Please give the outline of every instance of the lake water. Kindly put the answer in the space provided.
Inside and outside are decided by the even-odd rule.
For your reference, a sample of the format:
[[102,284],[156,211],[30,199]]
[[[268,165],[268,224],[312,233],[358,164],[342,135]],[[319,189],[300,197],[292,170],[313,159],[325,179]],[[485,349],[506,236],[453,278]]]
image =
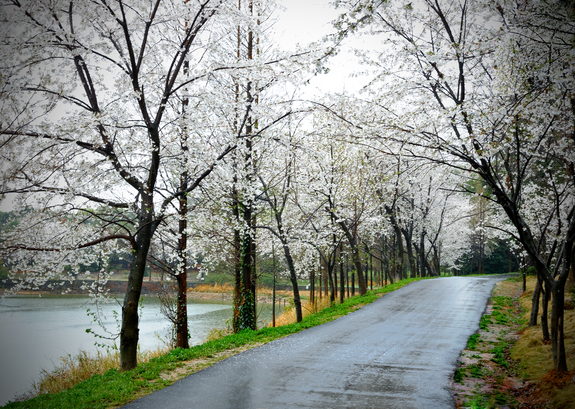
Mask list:
[[[41,369],[51,370],[58,364],[60,356],[75,355],[83,349],[94,354],[97,350],[94,336],[85,332],[88,327],[98,332],[102,331],[87,313],[88,308],[94,309],[88,296],[14,296],[4,298],[0,303],[0,406],[31,389],[32,382],[38,381]],[[232,316],[232,303],[228,301],[220,301],[189,299],[188,310],[190,333],[190,344],[194,345],[204,342],[210,330],[214,328],[226,328],[226,323]],[[165,345],[160,338],[166,339],[170,326],[168,321],[161,313],[159,300],[154,297],[145,297],[140,322],[140,350],[152,350]],[[122,311],[118,303],[106,305],[103,310],[108,318],[105,323],[114,331],[116,327],[112,311]],[[259,321],[271,321],[271,305],[259,304]]]

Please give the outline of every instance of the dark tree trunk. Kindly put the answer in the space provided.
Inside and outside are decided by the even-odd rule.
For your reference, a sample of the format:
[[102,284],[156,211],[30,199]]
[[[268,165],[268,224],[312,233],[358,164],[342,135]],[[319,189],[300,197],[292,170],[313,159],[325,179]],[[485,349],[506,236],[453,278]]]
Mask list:
[[301,301],[295,268],[292,256],[288,244],[282,242],[284,250],[284,253],[290,274],[290,281],[292,285],[294,304],[295,309],[296,313],[296,318],[297,322],[301,322],[303,318],[302,312]]
[[[275,248],[272,247],[273,259],[273,282],[272,303],[272,325],[275,329],[276,325],[276,316],[275,312],[276,300],[276,277],[277,273],[276,268],[276,263]],[[313,285],[312,287],[312,295],[313,293]]]
[[420,237],[420,243],[418,252],[420,256],[421,277],[425,277],[427,276],[426,271],[426,267],[425,246],[425,232],[422,232],[421,236]]
[[564,283],[556,282],[552,289],[551,337],[554,366],[557,372],[562,372],[567,371],[566,354],[564,340]]
[[[189,343],[188,338],[189,333],[187,311],[187,261],[185,252],[187,248],[187,237],[186,233],[187,223],[186,219],[188,210],[186,195],[182,195],[179,200],[179,214],[180,218],[178,231],[180,236],[178,243],[179,262],[181,263],[180,271],[176,276],[178,289],[176,311],[176,348],[189,348]],[[184,171],[181,178],[180,190],[184,192],[187,188],[187,175]]]
[[253,214],[252,203],[243,204],[242,219],[246,230],[240,235],[240,252],[239,267],[241,278],[241,288],[239,300],[239,315],[238,330],[250,329],[255,330],[257,326],[255,310],[256,297],[255,290],[255,247],[253,223]]
[[[342,263],[340,259],[339,267],[340,269],[340,286],[339,299],[341,305],[344,302],[345,290],[345,277],[344,273],[343,262]],[[341,250],[340,253],[341,255]]]
[[349,270],[349,265],[346,272],[346,280],[347,294],[347,298],[350,298],[350,287]]
[[[178,293],[177,301],[176,324],[176,348],[189,348],[188,334],[189,332],[187,312],[187,273],[182,272],[177,275]],[[185,265],[181,268],[185,270]]]
[[328,274],[326,269],[322,270],[323,274],[324,293],[326,297],[326,299],[329,295],[330,294],[329,289]]
[[405,278],[406,274],[404,263],[404,255],[405,253],[403,245],[402,234],[401,230],[398,224],[394,213],[392,209],[386,205],[385,208],[386,212],[389,217],[395,234],[396,247],[397,253],[396,251],[395,264],[394,271],[396,275],[395,279],[400,279]]
[[[382,260],[380,260],[379,265],[379,274],[380,286],[384,286],[384,265]],[[383,259],[383,254],[382,257]]]
[[335,293],[334,276],[334,266],[330,261],[329,259],[325,258],[324,257],[327,276],[327,283],[329,287],[329,291],[330,303],[334,303],[335,301]]
[[[241,288],[239,299],[239,321],[238,330],[250,329],[255,330],[257,326],[256,303],[256,263],[255,220],[253,199],[248,196],[239,198],[238,208],[243,224],[244,231],[240,233],[240,251],[239,264]],[[255,178],[252,131],[257,128],[257,120],[251,117],[249,109],[257,98],[253,93],[254,85],[249,78],[246,85],[245,98],[246,113],[249,115],[241,121],[245,123],[245,134],[249,135],[245,140],[246,151],[242,159],[247,185],[251,186]],[[253,60],[254,42],[254,32],[250,29],[247,34],[246,53],[245,59]],[[238,28],[237,58],[241,56],[242,39],[240,37],[240,28]],[[239,101],[239,87],[236,82],[236,100]],[[253,3],[249,2],[249,10],[253,15]],[[236,117],[237,125],[240,121]],[[238,5],[241,10],[241,2]]]
[[544,341],[549,341],[550,339],[548,323],[548,309],[549,299],[551,295],[549,291],[549,286],[545,284],[545,291],[543,291],[542,307],[541,320],[542,333]]
[[121,371],[126,371],[137,367],[137,359],[139,332],[138,321],[138,308],[150,244],[154,229],[152,225],[153,219],[153,202],[150,196],[143,194],[141,205],[141,212],[139,224],[140,229],[136,237],[136,249],[135,247],[128,280],[128,284],[122,308],[122,320],[120,336],[120,351]]
[[[232,328],[234,333],[240,332],[240,311],[241,307],[242,285],[241,257],[241,232],[238,228],[234,229],[233,246],[234,256],[233,260],[235,284],[234,291],[234,305],[232,321]],[[240,212],[239,193],[236,187],[237,179],[234,174],[234,185],[232,193],[232,213],[235,223],[240,224]]]
[[537,326],[537,319],[539,311],[539,307],[542,281],[538,274],[536,284],[532,298],[532,302],[531,313],[530,317],[529,326]]
[[410,277],[417,277],[417,272],[416,263],[413,251],[412,236],[412,228],[408,229],[401,229],[401,230],[406,241],[406,248],[407,252],[410,271]]
[[571,251],[572,256],[571,257],[570,268],[569,266],[570,272],[566,282],[566,286],[569,288],[573,288],[574,292],[575,290],[575,242]]
[[[339,225],[345,235],[349,245],[352,258],[352,262],[355,268],[358,275],[358,280],[360,295],[364,295],[367,291],[366,282],[362,273],[361,260],[359,252],[359,242],[356,231],[356,225],[353,226],[353,231],[347,224],[347,222],[342,220],[337,222],[337,225]],[[332,220],[337,220],[338,218],[334,213],[332,209],[326,208],[329,213]]]
[[334,302],[338,297],[338,278],[336,266],[335,264],[336,260],[335,254],[334,252],[333,258],[334,258],[333,262],[333,266],[332,271],[333,269],[334,285]]
[[358,279],[359,289],[360,295],[364,295],[367,291],[366,282],[362,273],[361,260],[359,253],[358,242],[357,237],[351,232],[346,223],[342,221],[338,223],[344,232],[350,247],[352,257],[352,261],[358,275]]
[[372,290],[373,290],[373,258],[370,253],[369,258],[369,269],[371,276],[370,284],[369,285],[369,289]]
[[314,289],[315,291],[314,285],[315,287],[314,278],[315,273],[312,269],[309,274],[310,292],[309,298],[312,305],[312,306],[315,305],[315,298]]
[[241,254],[241,246],[240,231],[235,229],[234,234],[234,274],[235,278],[234,299],[234,309],[233,314],[232,325],[234,333],[240,332],[240,318],[241,296],[242,283],[241,276],[240,262]]
[[438,247],[434,244],[432,248],[433,248],[433,269],[435,273],[435,275],[439,275],[441,274],[440,265],[440,253]]
[[[251,288],[253,292],[253,299],[254,297],[252,316],[254,317],[255,327],[256,330],[257,326],[257,297],[256,293],[257,287],[257,281],[258,277],[257,272],[257,261],[256,236],[256,231],[254,227],[252,239],[250,244],[251,246],[251,260],[252,264],[251,269]],[[252,227],[256,225],[256,217],[254,214],[252,217]]]
[[527,288],[526,281],[526,270],[524,269],[522,269],[522,289],[523,293],[525,293]]

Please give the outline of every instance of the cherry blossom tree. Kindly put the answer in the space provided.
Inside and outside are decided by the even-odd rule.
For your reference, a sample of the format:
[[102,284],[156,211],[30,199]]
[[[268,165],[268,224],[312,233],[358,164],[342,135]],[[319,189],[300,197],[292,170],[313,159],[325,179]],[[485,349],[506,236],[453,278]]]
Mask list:
[[[174,157],[182,155],[178,140],[182,132],[182,99],[196,86],[196,95],[201,95],[201,85],[211,73],[226,67],[202,65],[202,56],[218,43],[211,30],[230,16],[227,2],[207,0],[203,2],[159,1],[148,3],[117,1],[88,2],[84,1],[35,2],[6,1],[2,6],[2,59],[6,70],[14,75],[2,78],[10,101],[2,106],[3,193],[17,193],[19,207],[35,210],[26,216],[26,221],[3,242],[15,269],[28,272],[25,279],[33,285],[62,271],[62,263],[73,265],[73,271],[96,254],[107,255],[114,241],[121,240],[131,246],[132,260],[123,306],[120,336],[121,370],[135,368],[138,338],[138,304],[151,241],[158,226],[170,213],[171,204],[196,189],[215,167],[235,147],[222,140],[212,140],[208,148],[203,147],[201,160],[190,161],[183,183],[172,184]],[[189,132],[196,124],[191,119],[187,126]],[[76,258],[79,250],[84,249],[84,256]],[[189,72],[183,76],[185,63]]]
[[[336,2],[349,11],[338,21],[342,36],[364,27],[372,32],[385,35],[385,53],[364,55],[375,73],[372,89],[373,107],[363,117],[379,119],[368,124],[360,120],[355,122],[376,138],[392,139],[412,147],[412,155],[448,165],[462,172],[471,172],[482,179],[489,191],[484,197],[501,207],[513,227],[508,231],[524,247],[553,296],[551,327],[554,362],[556,370],[566,370],[562,325],[564,284],[571,267],[575,228],[575,210],[573,198],[573,109],[572,13],[568,5],[561,3],[486,3],[481,1],[445,2],[438,0],[424,0],[417,2],[388,1]],[[551,222],[545,239],[536,237],[534,225],[527,209],[532,209],[533,189],[538,197],[546,197],[557,206],[543,211]],[[549,186],[535,184],[540,174],[553,181]]]

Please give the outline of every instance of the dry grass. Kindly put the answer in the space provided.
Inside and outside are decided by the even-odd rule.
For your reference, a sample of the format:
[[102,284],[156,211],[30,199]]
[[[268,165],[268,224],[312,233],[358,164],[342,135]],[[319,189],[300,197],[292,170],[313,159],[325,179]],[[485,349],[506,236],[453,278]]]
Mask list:
[[[93,356],[86,351],[82,351],[77,355],[74,356],[70,354],[60,358],[60,363],[53,371],[41,370],[40,379],[37,383],[33,383],[33,387],[31,395],[35,396],[48,393],[53,394],[68,389],[81,382],[90,378],[94,375],[103,374],[109,370],[120,367],[120,356],[119,351],[115,351],[108,353],[98,350],[97,354]],[[157,348],[157,350],[144,352],[138,354],[138,363],[146,362],[155,357],[161,356],[166,354],[169,350]]]
[[[273,289],[268,287],[257,287],[256,292],[256,293],[259,297],[261,295],[272,296],[273,293]],[[294,295],[292,290],[276,290],[276,297],[290,298]],[[305,290],[300,290],[300,296],[303,297],[310,292]]]
[[494,288],[492,296],[505,296],[515,298],[522,295],[522,290],[517,282],[505,280],[498,282]]
[[[325,297],[321,299],[317,299],[314,304],[307,300],[302,300],[302,312],[303,318],[311,314],[319,311],[325,308],[330,306],[329,297]],[[296,321],[296,316],[295,307],[290,305],[285,307],[282,314],[276,317],[276,326],[281,326],[297,322]],[[271,327],[271,323],[267,325]]]
[[[189,288],[187,292],[206,293],[222,293],[233,294],[235,289],[234,285],[232,283],[228,283],[222,284],[215,283],[213,284],[201,284],[197,285],[193,288]],[[256,290],[256,294],[258,297],[264,295],[271,296],[273,292],[273,288],[263,287],[258,287]],[[289,290],[276,290],[276,297],[291,297],[293,292]],[[300,295],[303,297],[310,291],[300,291]]]
[[197,285],[193,288],[189,288],[187,292],[197,292],[218,293],[234,293],[234,287],[232,284],[228,283],[221,285],[217,283],[212,284],[214,285],[206,284],[201,284]]
[[[511,351],[512,358],[521,362],[524,373],[528,380],[539,383],[541,389],[552,398],[553,407],[560,408],[575,407],[575,383],[573,382],[561,388],[557,388],[545,380],[553,368],[552,348],[549,342],[543,342],[539,315],[538,320],[539,326],[525,327],[520,333],[521,337]],[[565,345],[567,358],[567,367],[573,372],[575,368],[575,309],[565,309],[564,316]],[[524,317],[529,320],[532,297],[535,285],[535,277],[529,277],[527,290],[520,298],[521,305],[527,310]],[[573,303],[570,293],[566,292],[566,305]],[[551,305],[549,305],[549,314],[551,309]]]

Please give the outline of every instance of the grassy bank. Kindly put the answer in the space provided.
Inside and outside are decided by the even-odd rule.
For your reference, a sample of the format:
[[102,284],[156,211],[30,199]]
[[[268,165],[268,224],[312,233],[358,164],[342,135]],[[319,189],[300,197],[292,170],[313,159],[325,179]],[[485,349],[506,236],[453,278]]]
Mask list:
[[94,376],[64,391],[53,394],[44,394],[29,400],[9,403],[3,408],[79,408],[104,409],[118,407],[171,384],[177,380],[241,351],[264,344],[271,341],[333,320],[354,311],[363,306],[372,302],[384,294],[393,291],[419,279],[407,279],[386,287],[370,291],[366,295],[351,297],[342,304],[337,304],[306,316],[301,323],[294,323],[274,328],[266,327],[256,331],[245,330],[240,333],[226,336],[220,339],[215,339],[188,349],[176,349],[139,365],[135,370],[120,372],[116,369],[111,369],[102,374]]
[[575,312],[572,306],[573,302],[570,294],[566,294],[565,328],[565,337],[568,365],[570,372],[557,377],[553,369],[553,361],[550,342],[543,342],[541,325],[527,327],[530,311],[535,280],[532,276],[527,283],[527,291],[523,293],[520,278],[511,279],[497,283],[487,309],[480,322],[480,330],[469,338],[467,348],[462,353],[459,367],[454,374],[454,380],[452,390],[458,408],[488,409],[494,408],[575,408]]

